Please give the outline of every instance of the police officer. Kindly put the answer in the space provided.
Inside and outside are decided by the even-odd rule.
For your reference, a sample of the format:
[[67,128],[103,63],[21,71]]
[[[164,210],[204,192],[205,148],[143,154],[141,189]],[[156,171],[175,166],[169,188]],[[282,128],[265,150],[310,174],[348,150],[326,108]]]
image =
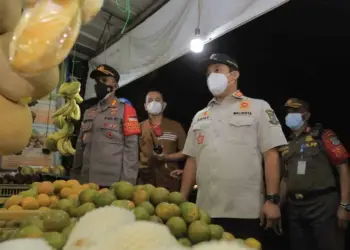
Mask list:
[[[292,250],[316,249],[319,250],[343,250],[343,244],[342,233],[339,228],[344,228],[348,219],[348,211],[350,210],[349,199],[349,180],[348,153],[333,131],[324,129],[318,124],[311,128],[308,123],[310,116],[309,105],[304,101],[294,98],[290,98],[285,104],[287,111],[286,124],[292,131],[289,143],[287,146],[280,148],[281,156],[285,169],[283,180],[286,188],[287,200],[287,215],[289,219],[290,245]],[[340,197],[337,191],[337,179],[340,183]]]
[[[246,238],[253,237],[261,241],[261,230],[259,218],[262,210],[267,219],[267,227],[271,226],[272,222],[280,218],[279,201],[279,181],[280,175],[279,156],[277,148],[287,143],[279,122],[269,104],[263,100],[246,97],[237,88],[237,83],[239,76],[238,64],[226,54],[214,54],[201,65],[207,74],[207,85],[214,97],[209,103],[207,107],[197,113],[194,118],[190,127],[183,152],[188,157],[182,178],[181,193],[187,198],[195,182],[198,186],[197,205],[211,215],[214,223],[222,225],[226,231],[233,233],[237,238]],[[263,183],[262,156],[265,164],[266,192],[265,198],[263,192]]]
[[143,121],[140,125],[142,133],[140,140],[140,159],[142,164],[139,173],[141,183],[149,183],[157,186],[164,187],[172,191],[179,191],[180,187],[180,176],[182,172],[180,166],[180,162],[184,160],[185,157],[182,153],[186,137],[185,132],[181,124],[173,120],[164,117],[163,113],[166,106],[163,96],[159,91],[153,91],[149,91],[146,97],[145,108],[149,116],[147,120]]
[[115,95],[115,91],[118,87],[119,75],[117,71],[108,65],[101,65],[91,72],[90,77],[94,79],[96,83],[94,87],[99,102],[85,111],[77,144],[76,149],[77,150],[71,172],[72,177],[79,179],[83,183],[90,182],[94,182],[102,186],[110,186],[113,182],[124,180],[135,184],[137,179],[139,165],[138,162],[138,137],[140,130],[135,110],[131,105],[117,99]]

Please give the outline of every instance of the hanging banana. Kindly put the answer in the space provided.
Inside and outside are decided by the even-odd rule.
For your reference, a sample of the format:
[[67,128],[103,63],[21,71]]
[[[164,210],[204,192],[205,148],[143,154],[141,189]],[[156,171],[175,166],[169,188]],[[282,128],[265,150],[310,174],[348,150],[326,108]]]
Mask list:
[[[81,112],[80,108],[78,104],[82,103],[83,99],[79,94],[81,86],[80,82],[76,81],[67,83],[67,82],[62,83],[58,91],[58,95],[65,99],[65,104],[63,105],[53,114],[54,124],[58,131],[51,133],[47,138],[47,144],[53,149],[50,151],[57,151],[64,156],[73,155],[75,154],[75,150],[71,142],[70,138],[74,132],[74,126],[72,122],[80,120],[81,116]],[[51,145],[55,143],[55,146]]]

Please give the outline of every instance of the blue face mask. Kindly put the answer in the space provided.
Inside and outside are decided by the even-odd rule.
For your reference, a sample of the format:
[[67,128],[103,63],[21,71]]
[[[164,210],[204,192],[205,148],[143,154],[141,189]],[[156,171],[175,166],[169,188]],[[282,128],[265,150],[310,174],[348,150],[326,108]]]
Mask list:
[[285,121],[287,126],[292,130],[298,130],[304,123],[302,116],[302,114],[298,113],[290,113],[286,116]]

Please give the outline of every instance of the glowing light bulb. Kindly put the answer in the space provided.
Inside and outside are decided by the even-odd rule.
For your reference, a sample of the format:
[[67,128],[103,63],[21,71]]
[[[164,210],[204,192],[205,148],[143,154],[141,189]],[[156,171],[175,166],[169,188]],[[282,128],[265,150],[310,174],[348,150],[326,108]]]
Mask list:
[[191,40],[190,47],[192,52],[197,53],[199,53],[203,51],[204,45],[204,41],[198,36],[195,37],[195,38]]

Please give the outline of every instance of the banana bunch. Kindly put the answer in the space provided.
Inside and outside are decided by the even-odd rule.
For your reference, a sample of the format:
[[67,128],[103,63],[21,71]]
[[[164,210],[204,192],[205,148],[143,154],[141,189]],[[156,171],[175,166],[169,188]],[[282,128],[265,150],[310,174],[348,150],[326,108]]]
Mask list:
[[58,95],[65,99],[65,104],[60,108],[53,114],[54,123],[55,127],[59,129],[58,131],[54,132],[47,137],[45,144],[48,149],[53,152],[58,151],[64,156],[71,155],[75,155],[75,150],[71,143],[70,138],[73,134],[74,130],[74,125],[72,121],[80,120],[81,116],[80,108],[78,104],[82,102],[83,98],[79,95],[81,84],[77,82],[62,83],[58,91]]

